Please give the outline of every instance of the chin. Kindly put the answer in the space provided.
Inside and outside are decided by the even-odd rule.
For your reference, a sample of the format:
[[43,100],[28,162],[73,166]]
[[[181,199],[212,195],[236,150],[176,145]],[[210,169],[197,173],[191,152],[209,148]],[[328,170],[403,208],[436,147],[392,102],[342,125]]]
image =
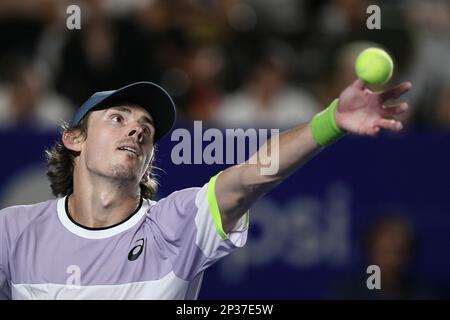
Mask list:
[[111,176],[115,178],[127,180],[136,180],[138,179],[138,175],[133,169],[131,166],[121,165],[116,165],[112,167],[112,174]]

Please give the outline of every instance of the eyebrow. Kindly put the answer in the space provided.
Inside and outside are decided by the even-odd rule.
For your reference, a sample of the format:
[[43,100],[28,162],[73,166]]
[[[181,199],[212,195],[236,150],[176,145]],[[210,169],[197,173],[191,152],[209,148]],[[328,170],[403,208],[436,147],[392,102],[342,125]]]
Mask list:
[[[114,109],[118,111],[124,112],[130,114],[132,113],[131,109],[127,107],[121,106],[115,106],[108,109]],[[149,124],[154,127],[154,123],[152,119],[151,118],[144,115],[138,120]],[[106,110],[108,110],[107,108]]]

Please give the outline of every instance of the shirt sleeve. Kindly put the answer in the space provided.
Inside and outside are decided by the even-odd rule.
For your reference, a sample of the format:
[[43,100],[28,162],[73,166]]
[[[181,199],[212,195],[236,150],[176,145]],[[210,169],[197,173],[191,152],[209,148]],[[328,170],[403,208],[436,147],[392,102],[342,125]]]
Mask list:
[[0,300],[10,299],[10,289],[9,278],[7,275],[8,262],[7,259],[7,247],[6,249],[7,243],[6,234],[5,217],[5,213],[2,211],[0,211]]
[[247,240],[249,220],[249,212],[243,215],[231,232],[226,234],[223,229],[215,191],[215,183],[217,176],[215,176],[201,188],[190,188],[175,192],[160,201],[150,210],[149,217],[152,221],[156,230],[155,234],[159,238],[160,246],[171,260],[175,273],[184,279],[190,280],[215,262],[239,248],[244,246]]

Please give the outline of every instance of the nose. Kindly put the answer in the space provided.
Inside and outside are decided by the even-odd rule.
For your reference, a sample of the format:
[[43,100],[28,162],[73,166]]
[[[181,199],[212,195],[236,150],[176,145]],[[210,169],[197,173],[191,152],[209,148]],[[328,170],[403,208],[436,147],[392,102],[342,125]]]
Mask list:
[[129,133],[128,135],[131,137],[136,137],[138,142],[142,142],[143,138],[144,138],[144,134],[143,130],[141,126],[137,126],[133,128],[132,128]]

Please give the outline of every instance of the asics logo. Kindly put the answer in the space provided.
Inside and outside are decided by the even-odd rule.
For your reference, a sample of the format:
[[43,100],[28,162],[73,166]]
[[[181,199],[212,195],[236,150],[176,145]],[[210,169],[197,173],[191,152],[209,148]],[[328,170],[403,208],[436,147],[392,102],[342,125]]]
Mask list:
[[143,251],[145,245],[145,241],[144,238],[140,238],[142,239],[139,239],[135,242],[136,244],[131,250],[128,255],[128,260],[130,261],[134,261],[140,256]]

